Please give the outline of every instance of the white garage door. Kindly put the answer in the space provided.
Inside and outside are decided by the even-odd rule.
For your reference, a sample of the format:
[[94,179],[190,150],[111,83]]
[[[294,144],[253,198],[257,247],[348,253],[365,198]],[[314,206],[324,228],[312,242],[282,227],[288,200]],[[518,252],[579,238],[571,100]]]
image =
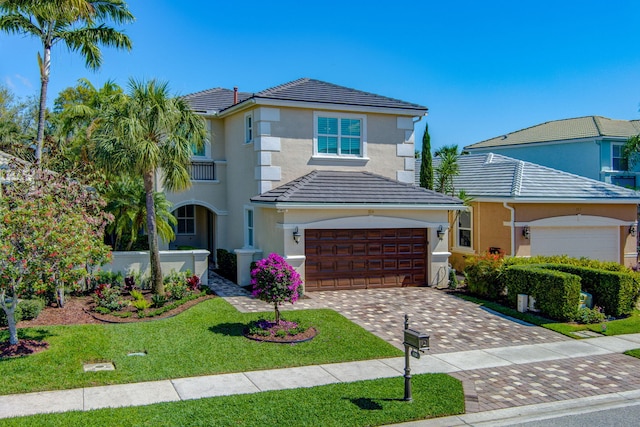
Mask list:
[[585,257],[605,261],[614,261],[619,262],[619,242],[618,227],[531,227],[530,232],[532,255],[559,255],[566,254],[572,257]]

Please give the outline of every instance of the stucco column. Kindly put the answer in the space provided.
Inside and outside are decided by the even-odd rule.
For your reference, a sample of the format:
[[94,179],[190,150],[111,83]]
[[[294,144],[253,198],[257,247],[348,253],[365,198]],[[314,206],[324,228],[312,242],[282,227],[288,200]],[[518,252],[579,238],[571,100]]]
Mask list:
[[256,249],[243,249],[245,248],[233,250],[237,257],[237,280],[239,286],[245,286],[250,285],[251,281],[250,268],[251,264],[255,259],[256,256],[260,257],[263,251]]

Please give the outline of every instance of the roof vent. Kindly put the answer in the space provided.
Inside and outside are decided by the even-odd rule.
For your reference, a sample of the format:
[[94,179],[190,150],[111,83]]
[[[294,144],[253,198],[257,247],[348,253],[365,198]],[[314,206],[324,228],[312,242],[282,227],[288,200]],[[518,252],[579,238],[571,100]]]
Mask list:
[[503,135],[501,139],[504,139],[502,140],[507,139],[508,136],[507,135]]
[[234,91],[233,102],[234,105],[238,103],[238,86],[234,87]]

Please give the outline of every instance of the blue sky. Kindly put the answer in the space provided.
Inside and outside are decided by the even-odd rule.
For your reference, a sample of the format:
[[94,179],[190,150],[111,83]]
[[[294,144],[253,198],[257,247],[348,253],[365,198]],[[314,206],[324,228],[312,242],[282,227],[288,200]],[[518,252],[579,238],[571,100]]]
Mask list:
[[[80,56],[61,47],[54,49],[49,97],[51,102],[58,92],[85,76],[97,86],[110,79],[124,86],[130,78],[167,80],[175,94],[185,94],[215,87],[239,87],[241,91],[255,92],[305,76],[428,106],[430,114],[416,126],[416,148],[420,145],[425,123],[429,124],[432,148],[457,143],[460,147],[550,120],[599,114],[614,119],[640,119],[640,32],[638,25],[640,2],[633,0],[592,1],[409,1],[382,2],[325,0],[321,3],[294,1],[206,1],[132,0],[128,3],[137,21],[123,28],[135,43],[131,53],[104,49],[104,65],[97,74],[86,69]],[[40,47],[34,39],[1,33],[0,38],[0,80],[20,96],[36,95],[39,85],[36,53]]]

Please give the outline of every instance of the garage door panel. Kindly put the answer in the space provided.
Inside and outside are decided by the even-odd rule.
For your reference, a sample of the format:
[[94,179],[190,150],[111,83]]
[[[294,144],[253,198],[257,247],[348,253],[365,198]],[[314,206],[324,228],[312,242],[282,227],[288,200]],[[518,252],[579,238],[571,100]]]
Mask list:
[[605,261],[619,261],[619,236],[617,227],[531,227],[530,235],[532,255],[567,255],[578,258],[583,257]]
[[426,281],[426,238],[427,234],[426,229],[359,229],[357,230],[305,230],[306,279],[305,284],[307,290],[347,289],[424,285]]

